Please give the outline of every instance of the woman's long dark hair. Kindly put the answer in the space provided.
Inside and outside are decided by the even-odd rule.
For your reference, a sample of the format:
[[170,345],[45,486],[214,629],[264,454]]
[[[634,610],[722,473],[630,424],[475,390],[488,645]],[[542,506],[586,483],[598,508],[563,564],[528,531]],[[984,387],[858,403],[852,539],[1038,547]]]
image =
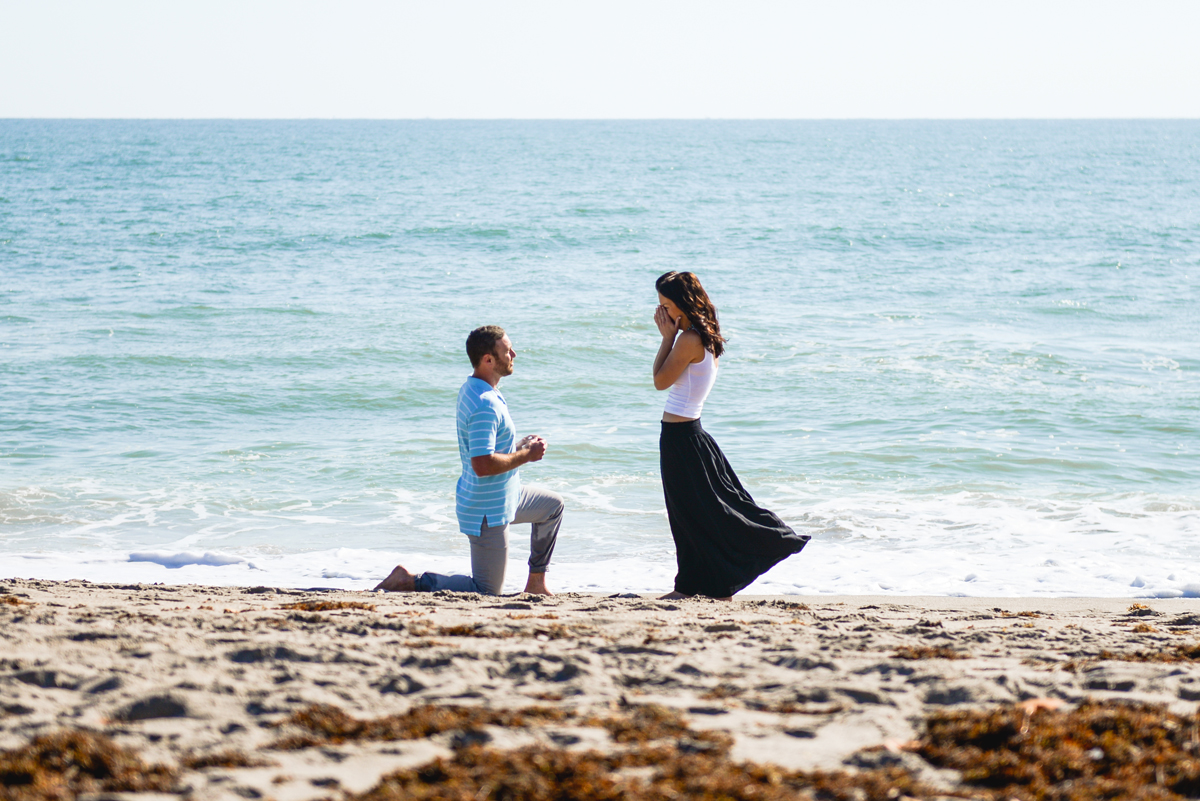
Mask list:
[[673,302],[687,317],[692,327],[700,335],[704,348],[719,358],[724,352],[725,339],[720,332],[717,310],[694,273],[669,271],[660,276],[656,281],[656,288],[659,293]]

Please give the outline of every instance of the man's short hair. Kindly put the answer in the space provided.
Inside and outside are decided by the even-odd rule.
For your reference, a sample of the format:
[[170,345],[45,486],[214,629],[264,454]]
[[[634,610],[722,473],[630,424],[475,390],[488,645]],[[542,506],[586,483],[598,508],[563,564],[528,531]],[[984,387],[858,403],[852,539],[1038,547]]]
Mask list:
[[467,354],[473,367],[478,367],[483,357],[487,355],[496,355],[496,346],[507,333],[501,327],[493,325],[478,327],[470,333],[466,341]]

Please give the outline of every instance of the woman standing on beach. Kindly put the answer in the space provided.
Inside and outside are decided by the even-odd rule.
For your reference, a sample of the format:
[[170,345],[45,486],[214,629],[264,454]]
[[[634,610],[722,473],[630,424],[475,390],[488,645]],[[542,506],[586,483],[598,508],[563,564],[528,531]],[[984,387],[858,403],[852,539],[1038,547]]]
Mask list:
[[720,332],[716,310],[695,273],[671,271],[656,280],[659,304],[653,318],[663,338],[653,365],[654,388],[669,391],[663,416],[660,440],[660,468],[669,521],[676,548],[678,569],[674,590],[663,599],[683,598],[698,595],[727,599],[753,582],[757,577],[788,556],[799,552],[810,538],[796,533],[774,514],[757,506],[742,485],[715,441],[703,429],[699,418],[703,404],[714,384],[725,341]]

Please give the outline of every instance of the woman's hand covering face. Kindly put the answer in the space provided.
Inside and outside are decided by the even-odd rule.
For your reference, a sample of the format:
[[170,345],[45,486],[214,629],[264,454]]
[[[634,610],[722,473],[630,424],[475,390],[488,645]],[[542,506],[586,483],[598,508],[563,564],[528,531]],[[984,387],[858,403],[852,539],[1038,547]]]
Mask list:
[[663,337],[673,337],[677,335],[681,329],[682,316],[673,321],[668,311],[665,306],[661,305],[656,307],[654,315],[654,321],[660,332]]

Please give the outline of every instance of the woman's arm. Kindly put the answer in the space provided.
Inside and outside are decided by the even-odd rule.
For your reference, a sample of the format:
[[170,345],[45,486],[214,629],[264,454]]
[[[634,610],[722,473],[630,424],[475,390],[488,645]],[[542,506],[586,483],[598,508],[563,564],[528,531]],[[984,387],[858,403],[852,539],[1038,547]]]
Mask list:
[[689,364],[697,362],[703,358],[704,350],[700,336],[694,331],[679,332],[678,321],[671,321],[664,308],[660,307],[655,311],[655,321],[663,338],[654,362],[653,373],[654,386],[658,390],[665,390],[675,383]]
[[656,355],[652,371],[652,375],[655,379],[656,389],[662,389],[666,387],[659,387],[657,377],[672,351],[674,343],[674,338],[668,338],[664,337]]
[[[678,333],[680,321],[671,320],[665,308],[661,305],[655,308],[654,321],[662,336],[662,341],[653,365],[652,376],[657,376],[671,351]],[[662,387],[657,387],[657,380],[655,389],[662,389]]]

